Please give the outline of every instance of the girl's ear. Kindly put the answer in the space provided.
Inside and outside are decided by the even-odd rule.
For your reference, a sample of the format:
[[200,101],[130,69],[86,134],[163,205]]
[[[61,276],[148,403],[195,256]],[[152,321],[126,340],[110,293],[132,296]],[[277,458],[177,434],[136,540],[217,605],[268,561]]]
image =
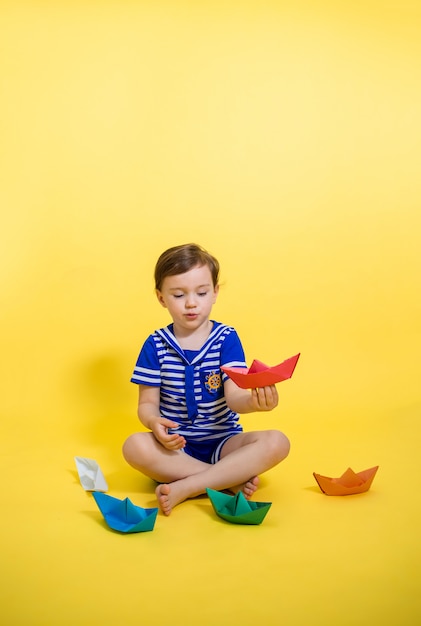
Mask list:
[[161,292],[158,290],[155,291],[158,300],[161,305],[165,308],[167,308],[163,297]]
[[214,290],[214,294],[213,303],[215,303],[218,295],[219,293],[219,284],[215,286]]

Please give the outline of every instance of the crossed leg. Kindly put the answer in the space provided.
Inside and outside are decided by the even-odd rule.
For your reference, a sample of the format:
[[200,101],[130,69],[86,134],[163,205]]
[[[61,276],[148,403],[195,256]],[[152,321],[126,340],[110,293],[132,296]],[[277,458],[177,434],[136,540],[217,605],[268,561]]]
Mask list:
[[168,451],[159,444],[151,433],[137,433],[128,438],[123,447],[123,454],[128,463],[146,475],[161,483],[156,490],[159,505],[164,515],[169,515],[173,507],[185,500],[205,493],[207,487],[218,490],[229,489],[236,492],[242,490],[248,499],[254,492],[258,484],[258,475],[275,466],[289,454],[289,441],[280,431],[269,430],[241,433],[233,436],[222,447],[220,460],[212,465],[193,458],[181,451]]

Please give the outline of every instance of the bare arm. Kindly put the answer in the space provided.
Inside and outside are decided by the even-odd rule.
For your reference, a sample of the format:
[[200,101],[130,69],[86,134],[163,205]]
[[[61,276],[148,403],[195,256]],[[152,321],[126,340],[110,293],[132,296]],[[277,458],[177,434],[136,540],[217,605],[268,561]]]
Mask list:
[[248,390],[242,389],[235,384],[230,378],[224,384],[224,392],[227,403],[231,410],[241,414],[263,411],[269,411],[275,408],[278,404],[278,394],[275,385],[273,385],[257,389]]
[[160,415],[159,405],[160,401],[160,388],[151,386],[139,385],[138,416],[142,424],[152,432],[159,443],[169,450],[177,450],[183,448],[186,442],[184,438],[176,433],[168,434],[168,428],[175,428],[179,426],[177,423],[165,418]]

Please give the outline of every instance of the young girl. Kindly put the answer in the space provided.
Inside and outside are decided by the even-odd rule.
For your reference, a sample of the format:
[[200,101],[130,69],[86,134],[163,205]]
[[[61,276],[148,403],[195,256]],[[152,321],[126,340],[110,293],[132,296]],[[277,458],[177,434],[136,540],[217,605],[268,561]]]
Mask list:
[[174,323],[149,335],[140,353],[131,381],[139,385],[138,418],[149,431],[132,434],[123,445],[123,454],[129,464],[159,483],[156,494],[160,508],[165,515],[169,515],[173,507],[185,500],[205,493],[207,488],[218,490],[230,489],[234,494],[240,490],[249,499],[258,487],[258,475],[282,461],[289,454],[289,442],[284,434],[276,430],[244,432],[239,422],[239,414],[260,411],[270,411],[278,405],[278,395],[275,385],[249,391],[241,389],[220,370],[221,366],[247,367],[241,343],[234,329],[209,319],[218,294],[219,263],[213,256],[194,243],[172,247],[163,253],[158,260],[155,270],[156,295],[161,305],[167,309]]

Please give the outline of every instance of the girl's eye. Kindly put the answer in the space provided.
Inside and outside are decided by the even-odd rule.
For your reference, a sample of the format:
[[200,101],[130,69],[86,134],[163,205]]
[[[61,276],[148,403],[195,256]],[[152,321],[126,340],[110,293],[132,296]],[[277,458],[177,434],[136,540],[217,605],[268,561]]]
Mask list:
[[202,297],[207,295],[207,292],[202,292],[198,293],[199,296],[203,296]]
[[177,298],[182,298],[183,296],[183,294],[173,294],[173,297],[179,299]]

